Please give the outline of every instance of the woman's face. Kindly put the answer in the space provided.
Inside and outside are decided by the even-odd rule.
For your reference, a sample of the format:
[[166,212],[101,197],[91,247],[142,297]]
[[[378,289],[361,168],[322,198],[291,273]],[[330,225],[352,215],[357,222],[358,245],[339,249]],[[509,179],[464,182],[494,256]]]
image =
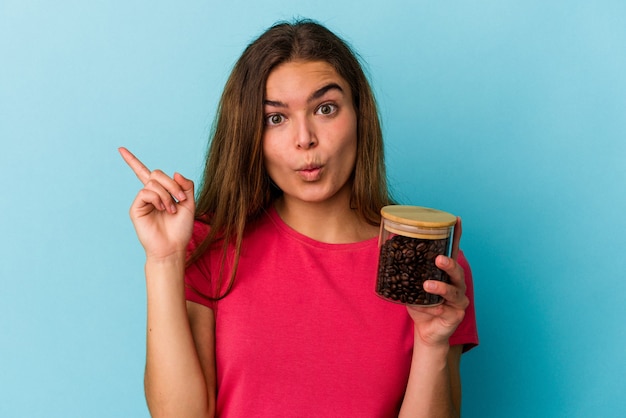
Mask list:
[[332,66],[322,61],[292,61],[280,65],[271,72],[267,80],[264,105],[265,125],[263,139],[263,150],[265,167],[271,178],[282,191],[285,202],[289,199],[319,203],[334,199],[350,199],[351,185],[349,181],[355,165],[357,144],[357,121],[350,88],[345,80],[339,76]]

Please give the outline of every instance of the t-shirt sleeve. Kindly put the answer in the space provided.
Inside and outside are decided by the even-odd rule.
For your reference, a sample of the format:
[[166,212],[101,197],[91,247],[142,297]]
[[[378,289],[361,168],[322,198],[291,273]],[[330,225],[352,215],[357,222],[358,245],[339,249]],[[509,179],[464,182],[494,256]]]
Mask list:
[[[212,289],[211,272],[208,255],[203,255],[192,264],[186,267],[184,278],[185,284],[185,294],[186,300],[204,305],[212,309],[215,309],[215,301],[211,299]],[[188,257],[197,248],[208,233],[209,229],[207,225],[197,220],[194,224],[193,234],[187,249]]]
[[478,336],[475,310],[473,282],[472,272],[469,264],[462,251],[459,252],[457,261],[465,271],[466,294],[469,299],[469,304],[466,310],[464,318],[448,341],[450,345],[463,345],[463,351],[466,352],[478,345],[479,341]]

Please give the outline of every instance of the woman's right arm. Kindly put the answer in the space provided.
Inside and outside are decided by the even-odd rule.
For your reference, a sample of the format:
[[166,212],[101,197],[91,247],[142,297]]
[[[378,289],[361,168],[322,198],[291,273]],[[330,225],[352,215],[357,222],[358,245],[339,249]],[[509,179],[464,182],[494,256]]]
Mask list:
[[144,185],[131,206],[130,215],[139,239],[146,253],[145,269],[147,293],[147,348],[145,378],[145,389],[148,406],[153,417],[210,417],[214,416],[215,400],[214,319],[211,309],[186,301],[184,293],[184,278],[186,251],[192,233],[195,208],[193,182],[176,173],[172,179],[159,170],[151,171],[127,150],[122,147],[119,152]]
[[147,347],[145,377],[145,390],[148,406],[153,417],[210,417],[214,416],[215,392],[215,380],[214,349],[214,318],[211,310],[200,305],[185,301],[183,276],[184,270],[184,258],[177,260],[155,262],[147,261],[146,266],[147,298],[148,309],[147,322]]

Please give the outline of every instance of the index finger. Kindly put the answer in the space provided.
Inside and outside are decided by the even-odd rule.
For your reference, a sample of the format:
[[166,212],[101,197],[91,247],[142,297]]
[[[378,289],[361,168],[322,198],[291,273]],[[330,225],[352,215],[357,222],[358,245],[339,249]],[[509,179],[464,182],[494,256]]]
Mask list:
[[121,146],[118,150],[124,160],[127,164],[133,171],[139,180],[145,185],[148,181],[150,177],[151,171],[136,157],[127,149]]

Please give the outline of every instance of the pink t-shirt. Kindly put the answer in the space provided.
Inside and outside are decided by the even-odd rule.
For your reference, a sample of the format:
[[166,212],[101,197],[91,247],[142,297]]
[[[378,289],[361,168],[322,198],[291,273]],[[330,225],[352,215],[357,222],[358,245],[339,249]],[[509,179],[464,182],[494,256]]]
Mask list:
[[[186,272],[187,299],[208,306],[214,310],[216,323],[217,411],[219,417],[396,417],[408,379],[413,341],[412,322],[404,306],[386,301],[374,294],[378,252],[377,238],[350,244],[329,244],[316,241],[295,231],[282,221],[274,209],[270,210],[250,227],[245,235],[235,283],[230,294],[218,302],[207,301],[201,294],[215,294],[211,281],[220,272],[221,250],[209,251]],[[464,256],[458,257],[465,269],[471,303],[462,322],[450,340],[451,345],[464,344],[466,351],[478,343],[470,271]],[[206,234],[207,226],[196,223],[192,245]],[[230,264],[224,277],[229,280]]]

